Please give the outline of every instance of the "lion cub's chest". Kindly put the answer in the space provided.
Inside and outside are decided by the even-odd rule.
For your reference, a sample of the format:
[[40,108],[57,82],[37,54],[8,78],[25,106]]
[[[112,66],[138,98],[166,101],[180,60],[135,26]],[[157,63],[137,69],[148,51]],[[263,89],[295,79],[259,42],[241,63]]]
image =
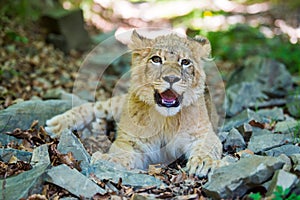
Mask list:
[[149,164],[164,163],[170,163],[183,155],[189,149],[195,138],[186,131],[185,131],[180,128],[180,123],[179,119],[173,120],[175,119],[165,119],[165,121],[157,122],[149,128],[149,132],[150,137],[140,138],[140,145],[138,145],[149,160]]
[[197,104],[192,105],[190,108],[184,107],[175,116],[163,116],[153,107],[139,101],[132,101],[132,99],[124,105],[121,119],[119,126],[117,140],[128,143],[133,147],[133,151],[142,153],[145,158],[151,163],[165,163],[169,161],[173,161],[181,156],[190,149],[198,136],[197,134],[201,128],[201,124],[205,124],[201,119],[201,113]]

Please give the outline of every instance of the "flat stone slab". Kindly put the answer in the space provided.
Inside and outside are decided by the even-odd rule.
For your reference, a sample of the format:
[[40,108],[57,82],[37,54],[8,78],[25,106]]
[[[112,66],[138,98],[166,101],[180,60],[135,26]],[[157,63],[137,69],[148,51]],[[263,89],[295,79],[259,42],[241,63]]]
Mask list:
[[50,119],[54,116],[62,113],[72,108],[72,101],[58,100],[49,100],[45,101],[37,100],[29,100],[31,101],[26,101],[15,104],[11,106],[6,109],[0,111],[0,133],[4,133],[7,132],[12,131],[16,128],[24,129],[28,129],[34,120],[38,120],[40,125],[45,125],[46,120]]
[[214,199],[232,199],[243,196],[250,189],[260,185],[265,182],[269,180],[273,175],[276,170],[281,169],[284,163],[280,158],[261,156],[254,155],[250,157],[242,158],[237,162],[226,166],[221,167],[215,170],[208,182],[204,185],[203,189],[206,194]]
[[14,156],[18,158],[20,160],[24,161],[29,162],[32,156],[32,153],[27,151],[25,151],[9,148],[0,148],[0,157],[2,161],[7,162],[9,161],[12,156]]
[[290,156],[294,154],[300,154],[300,147],[293,144],[285,144],[287,145],[278,146],[280,147],[273,148],[269,150],[264,152],[265,155],[270,156],[278,156],[282,154],[284,154],[288,156]]
[[264,130],[264,133],[260,135],[253,135],[250,139],[249,143],[248,144],[248,148],[255,153],[262,153],[265,151],[267,151],[273,148],[276,148],[281,146],[292,142],[293,140],[293,136],[290,134],[275,134],[271,132],[268,133],[270,134],[265,134],[266,130]]
[[66,129],[66,130],[63,131],[60,137],[59,143],[57,147],[57,149],[60,153],[67,154],[68,152],[72,152],[73,155],[76,160],[81,161],[80,166],[84,175],[87,175],[88,173],[88,169],[90,162],[91,157],[88,153],[79,139],[73,134],[71,130]]
[[161,181],[152,176],[140,173],[136,171],[130,171],[121,166],[117,164],[113,163],[103,160],[97,160],[91,167],[90,172],[92,173],[100,179],[112,180],[113,182],[118,183],[119,179],[122,178],[122,184],[124,185],[128,185],[136,187],[158,186],[158,187],[163,185],[165,184]]
[[294,132],[299,130],[300,125],[300,121],[296,121],[296,120],[291,119],[289,120],[279,122],[275,125],[275,129],[274,132],[287,133],[294,133]]
[[50,164],[50,160],[49,158],[47,145],[43,145],[34,149],[32,159],[30,164],[34,167],[31,170],[23,172],[17,175],[9,177],[5,179],[1,179],[0,182],[1,187],[0,192],[0,199],[17,199],[26,198],[28,195],[29,191],[37,185],[40,185],[40,180],[41,176],[45,173],[46,169]]
[[79,172],[75,169],[71,169],[66,165],[63,164],[52,168],[47,171],[47,176],[46,180],[49,182],[59,186],[65,189],[74,195],[81,198],[91,198],[97,193],[101,194],[105,194],[106,192],[105,190],[101,188],[95,183],[91,180]]

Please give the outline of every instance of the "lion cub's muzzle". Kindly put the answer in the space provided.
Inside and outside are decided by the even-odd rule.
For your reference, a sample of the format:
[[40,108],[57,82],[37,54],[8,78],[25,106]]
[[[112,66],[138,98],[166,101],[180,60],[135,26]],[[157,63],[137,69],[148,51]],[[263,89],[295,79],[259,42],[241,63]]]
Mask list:
[[175,91],[172,89],[172,85],[177,82],[180,81],[180,78],[176,76],[170,75],[172,76],[166,76],[162,77],[163,80],[170,84],[170,88],[166,90],[163,92],[159,93],[158,90],[155,90],[154,96],[156,103],[160,106],[169,108],[170,107],[178,107],[180,104],[182,100],[182,95],[180,95]]
[[154,97],[156,102],[159,106],[166,107],[178,107],[180,104],[182,100],[182,95],[177,94],[174,90],[171,89],[167,89],[167,90],[161,93],[160,93],[156,90],[155,89]]

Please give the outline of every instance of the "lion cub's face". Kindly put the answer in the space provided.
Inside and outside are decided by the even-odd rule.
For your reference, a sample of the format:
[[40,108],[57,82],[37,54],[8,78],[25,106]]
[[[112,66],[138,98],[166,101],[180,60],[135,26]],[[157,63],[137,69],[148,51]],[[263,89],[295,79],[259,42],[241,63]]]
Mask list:
[[196,40],[184,38],[178,36],[174,34],[164,36],[160,36],[154,39],[149,39],[142,37],[135,32],[132,34],[132,43],[129,47],[133,50],[132,63],[132,83],[131,92],[135,95],[142,101],[151,106],[155,106],[156,110],[164,116],[171,116],[175,115],[180,111],[182,107],[189,106],[195,102],[204,91],[205,78],[205,74],[203,70],[203,59],[207,58],[210,54],[210,45],[207,39],[203,38]]

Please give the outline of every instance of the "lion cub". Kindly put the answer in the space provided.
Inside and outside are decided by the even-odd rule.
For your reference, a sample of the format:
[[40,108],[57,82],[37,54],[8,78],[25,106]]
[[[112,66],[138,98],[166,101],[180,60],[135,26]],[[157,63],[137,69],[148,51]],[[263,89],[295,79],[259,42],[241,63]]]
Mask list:
[[[59,134],[64,128],[79,127],[91,122],[95,118],[105,118],[111,116],[111,112],[120,113],[120,119],[116,139],[107,154],[101,154],[100,158],[119,163],[130,169],[134,168],[147,169],[149,164],[161,163],[168,164],[183,155],[188,159],[187,166],[189,173],[204,176],[219,163],[222,152],[222,146],[220,140],[214,132],[209,117],[205,102],[204,93],[206,76],[203,67],[205,60],[210,57],[211,47],[209,41],[204,38],[191,39],[180,37],[174,34],[159,36],[154,39],[150,39],[140,36],[135,30],[131,37],[132,43],[128,46],[132,51],[131,85],[128,94],[120,97],[114,97],[104,102],[88,103],[72,109],[47,121],[46,130]],[[119,108],[111,106],[120,104]]]

